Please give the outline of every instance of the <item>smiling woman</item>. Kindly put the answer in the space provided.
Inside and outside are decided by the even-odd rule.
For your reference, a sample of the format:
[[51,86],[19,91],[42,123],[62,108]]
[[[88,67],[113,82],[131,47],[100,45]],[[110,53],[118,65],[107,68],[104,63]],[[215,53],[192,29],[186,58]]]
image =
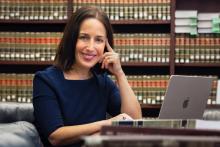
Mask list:
[[89,73],[90,68],[92,68],[101,58],[104,52],[105,44],[106,33],[104,25],[98,20],[94,18],[91,18],[84,20],[81,25],[78,39],[76,44],[76,48],[75,55],[76,59],[74,65],[72,66],[74,66],[72,70],[80,69],[83,70],[84,68],[85,73]]
[[[44,145],[48,147],[53,146],[80,146],[79,137],[83,135],[91,135],[99,132],[103,125],[111,125],[112,120],[134,119],[141,118],[141,111],[140,106],[131,88],[121,67],[119,56],[113,49],[113,33],[110,22],[106,14],[97,8],[89,7],[84,7],[77,10],[75,14],[70,18],[66,26],[63,37],[57,51],[54,65],[42,71],[36,72],[33,83],[33,103],[34,107],[35,123]],[[107,70],[113,74],[116,78],[118,86],[109,78],[106,72],[97,72],[101,70]],[[114,117],[106,119],[106,112]]]

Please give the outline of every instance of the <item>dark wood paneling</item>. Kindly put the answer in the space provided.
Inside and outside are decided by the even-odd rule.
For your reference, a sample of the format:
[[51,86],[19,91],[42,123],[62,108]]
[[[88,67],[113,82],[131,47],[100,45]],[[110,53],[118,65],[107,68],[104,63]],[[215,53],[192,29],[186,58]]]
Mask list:
[[179,10],[198,10],[200,12],[219,12],[220,10],[220,1],[218,0],[176,0],[176,9]]

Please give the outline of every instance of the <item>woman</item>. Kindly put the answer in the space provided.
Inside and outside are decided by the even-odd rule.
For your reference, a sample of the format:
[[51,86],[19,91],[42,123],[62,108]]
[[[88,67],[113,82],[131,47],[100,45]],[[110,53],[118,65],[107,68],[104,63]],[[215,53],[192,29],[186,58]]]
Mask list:
[[[106,14],[98,9],[91,7],[84,7],[77,10],[77,11],[70,19],[67,24],[55,58],[55,62],[54,66],[50,67],[43,71],[37,72],[34,78],[33,85],[33,101],[36,126],[44,143],[45,146],[81,146],[78,142],[80,136],[85,135],[90,135],[99,132],[103,125],[110,125],[112,120],[133,119],[141,118],[141,111],[140,106],[131,88],[121,67],[119,56],[111,47],[113,44],[113,34],[110,22]],[[104,70],[107,70],[113,74],[116,78],[118,85],[117,87],[110,78],[109,78]],[[106,119],[106,112],[114,117],[110,119]]]

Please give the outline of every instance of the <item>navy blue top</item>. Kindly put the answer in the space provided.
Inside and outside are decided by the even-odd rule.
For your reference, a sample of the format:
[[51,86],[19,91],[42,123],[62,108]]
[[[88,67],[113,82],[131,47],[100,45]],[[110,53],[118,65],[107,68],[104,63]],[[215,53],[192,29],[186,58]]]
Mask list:
[[[76,125],[88,123],[106,119],[106,113],[108,113],[113,116],[114,116],[120,113],[121,100],[118,88],[109,77],[105,74],[97,74],[93,71],[93,77],[89,79],[85,80],[67,80],[65,79],[62,71],[53,66],[52,66],[43,71],[36,72],[33,82],[33,104],[34,108],[35,124],[40,134],[42,140],[45,145],[49,147],[51,146],[47,139],[50,134],[58,128],[62,126]],[[74,145],[70,145],[71,147],[80,145],[75,144]]]

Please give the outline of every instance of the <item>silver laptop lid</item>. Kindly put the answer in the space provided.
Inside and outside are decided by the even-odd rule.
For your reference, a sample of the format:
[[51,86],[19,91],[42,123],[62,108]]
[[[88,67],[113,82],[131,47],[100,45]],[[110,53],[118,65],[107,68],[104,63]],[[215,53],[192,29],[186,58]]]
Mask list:
[[190,76],[174,75],[173,75],[170,78],[168,86],[163,103],[162,104],[159,116],[160,119],[201,119],[203,116],[204,111],[206,107],[208,98],[211,92],[212,83],[213,79],[212,77]]

